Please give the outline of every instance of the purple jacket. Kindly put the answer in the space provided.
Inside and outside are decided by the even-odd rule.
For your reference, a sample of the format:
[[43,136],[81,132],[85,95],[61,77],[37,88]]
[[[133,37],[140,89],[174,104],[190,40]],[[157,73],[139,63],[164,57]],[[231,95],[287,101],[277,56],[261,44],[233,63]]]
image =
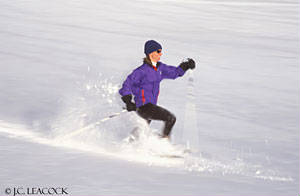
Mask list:
[[135,69],[127,78],[124,82],[119,92],[123,96],[133,94],[136,105],[138,107],[148,103],[157,104],[157,101],[159,93],[159,88],[160,82],[164,79],[175,79],[178,77],[183,76],[185,72],[184,72],[182,68],[180,67],[169,66],[163,63],[159,62],[158,61],[157,68],[153,67],[146,63]]

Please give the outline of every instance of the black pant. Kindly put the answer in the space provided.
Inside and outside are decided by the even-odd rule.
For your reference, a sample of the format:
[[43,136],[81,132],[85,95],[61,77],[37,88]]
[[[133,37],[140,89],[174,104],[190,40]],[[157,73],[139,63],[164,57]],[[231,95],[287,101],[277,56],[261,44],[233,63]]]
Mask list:
[[149,103],[147,104],[142,106],[137,109],[137,113],[143,118],[148,121],[149,125],[152,119],[153,120],[159,120],[164,121],[165,125],[164,127],[163,134],[164,137],[168,137],[171,132],[172,128],[174,125],[176,121],[176,118],[172,113],[165,109],[159,106]]

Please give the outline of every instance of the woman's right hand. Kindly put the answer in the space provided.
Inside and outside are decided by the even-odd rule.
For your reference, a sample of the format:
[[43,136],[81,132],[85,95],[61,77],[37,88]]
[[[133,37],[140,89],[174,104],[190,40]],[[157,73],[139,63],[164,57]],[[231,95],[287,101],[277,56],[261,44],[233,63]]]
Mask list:
[[130,111],[128,112],[132,111],[136,111],[137,107],[136,109],[136,104],[131,102],[130,103],[126,103],[126,107],[127,111]]
[[136,104],[131,101],[132,99],[132,95],[130,94],[128,95],[126,95],[121,98],[126,105],[127,112],[128,111],[136,111]]

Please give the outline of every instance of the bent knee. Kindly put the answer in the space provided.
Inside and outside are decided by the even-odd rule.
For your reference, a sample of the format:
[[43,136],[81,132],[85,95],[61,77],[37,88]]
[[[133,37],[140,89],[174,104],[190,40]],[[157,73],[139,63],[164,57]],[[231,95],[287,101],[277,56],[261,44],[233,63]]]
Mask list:
[[176,120],[176,117],[172,114],[171,114],[168,119],[169,123],[171,124],[175,124]]

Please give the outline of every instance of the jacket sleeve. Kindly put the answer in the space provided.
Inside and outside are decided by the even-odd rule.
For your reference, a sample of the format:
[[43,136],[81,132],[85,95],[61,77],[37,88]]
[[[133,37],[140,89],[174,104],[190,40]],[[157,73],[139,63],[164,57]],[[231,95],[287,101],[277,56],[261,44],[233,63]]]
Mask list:
[[161,74],[164,80],[165,79],[177,79],[175,78],[180,77],[184,75],[185,73],[185,72],[182,68],[178,66],[178,67],[166,65],[164,64],[162,64],[161,67]]
[[139,86],[140,82],[141,84],[141,79],[143,75],[141,70],[139,69],[135,69],[131,74],[127,76],[127,78],[123,83],[122,87],[119,91],[120,95],[123,96],[131,94],[133,94],[133,91],[135,87]]

